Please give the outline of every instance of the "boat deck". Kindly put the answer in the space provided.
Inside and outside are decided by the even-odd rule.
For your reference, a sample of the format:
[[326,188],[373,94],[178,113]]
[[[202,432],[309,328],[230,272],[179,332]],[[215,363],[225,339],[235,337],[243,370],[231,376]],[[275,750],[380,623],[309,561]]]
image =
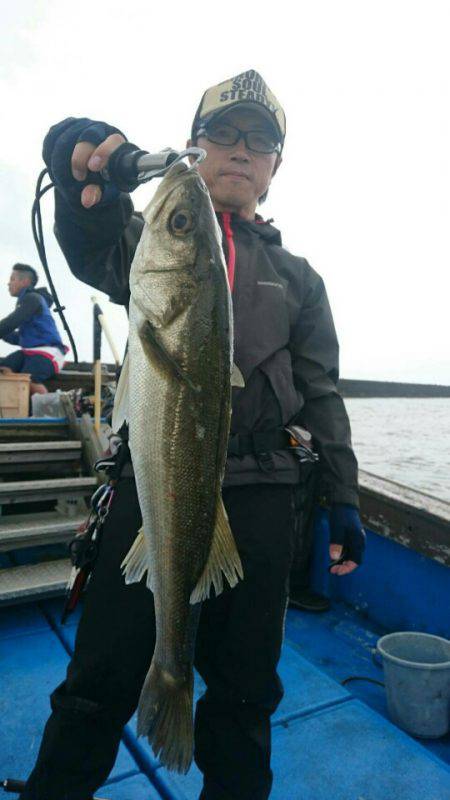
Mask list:
[[[402,486],[361,473],[363,513],[367,536],[367,552],[362,567],[343,579],[328,574],[329,532],[326,510],[317,508],[310,587],[332,599],[330,611],[318,614],[289,610],[286,622],[286,635],[279,669],[286,693],[273,719],[273,760],[274,782],[271,800],[450,800],[450,734],[438,740],[416,740],[388,720],[382,669],[372,660],[378,637],[395,630],[418,630],[450,638],[450,505]],[[93,477],[79,475],[72,441],[92,443],[83,427],[66,418],[51,420],[1,420],[0,435],[8,461],[2,496],[5,508],[0,539],[0,568],[7,568],[1,577],[13,580],[27,571],[22,588],[15,583],[6,600],[15,604],[0,607],[0,782],[6,778],[25,779],[34,764],[49,709],[49,694],[62,681],[74,646],[77,618],[75,614],[64,627],[59,624],[63,599],[54,592],[62,592],[67,576],[67,552],[64,543],[85,513],[85,493],[91,494]],[[97,795],[108,800],[198,800],[202,777],[194,766],[186,777],[168,773],[155,759],[145,739],[137,739],[135,719],[126,727],[114,770]],[[44,477],[29,472],[28,463],[48,451],[58,455],[50,473]],[[81,495],[80,507],[71,506],[74,515],[61,515],[58,503],[72,503],[75,490]],[[55,508],[35,509],[31,501],[41,498],[45,488]],[[61,478],[62,452],[73,474],[70,478]],[[95,461],[94,451],[86,446],[86,461]],[[30,580],[33,570],[39,571],[39,587]],[[201,680],[196,681],[196,697],[202,692]],[[42,579],[42,570],[59,573]],[[20,504],[13,506],[17,498],[28,508],[27,516]]]
[[[350,676],[368,677],[383,682],[383,671],[373,663],[372,654],[378,637],[386,632],[342,601],[334,600],[328,613],[314,614],[291,610],[287,614],[285,643],[279,669],[285,688],[285,696],[273,719],[273,759],[274,781],[271,800],[440,800],[450,799],[450,735],[435,741],[419,741],[406,734],[388,720],[383,687],[367,681],[357,680],[341,685]],[[0,610],[0,708],[2,723],[0,758],[0,778],[25,778],[34,763],[43,727],[49,712],[48,695],[63,678],[74,640],[77,620],[72,617],[63,628],[59,623],[62,599]],[[133,719],[126,728],[114,770],[98,795],[109,800],[197,800],[201,786],[201,777],[194,765],[186,777],[169,773],[156,762],[145,740],[137,738]],[[203,689],[199,679],[196,684],[197,697]]]

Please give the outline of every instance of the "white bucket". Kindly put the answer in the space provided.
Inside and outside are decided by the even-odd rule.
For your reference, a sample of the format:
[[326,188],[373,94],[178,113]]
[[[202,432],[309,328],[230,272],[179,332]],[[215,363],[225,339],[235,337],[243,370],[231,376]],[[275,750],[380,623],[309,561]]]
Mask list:
[[445,735],[450,730],[450,641],[441,637],[417,632],[399,632],[382,636],[377,643],[377,650],[382,655],[389,715],[394,723],[412,735],[421,738],[437,738]]

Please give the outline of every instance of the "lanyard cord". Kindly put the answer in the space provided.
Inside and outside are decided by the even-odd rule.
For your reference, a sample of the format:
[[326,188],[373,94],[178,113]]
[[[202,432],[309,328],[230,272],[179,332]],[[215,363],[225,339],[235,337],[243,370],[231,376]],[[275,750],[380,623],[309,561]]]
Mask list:
[[75,343],[71,331],[63,313],[65,307],[61,305],[54,285],[51,276],[48,264],[44,240],[40,202],[45,193],[55,185],[51,182],[42,188],[43,179],[48,172],[45,168],[39,175],[36,186],[35,194],[35,198],[32,206],[31,221],[33,237],[38,253],[55,305],[55,310],[59,315],[63,326],[68,336],[71,345],[75,363],[78,363],[78,355]]

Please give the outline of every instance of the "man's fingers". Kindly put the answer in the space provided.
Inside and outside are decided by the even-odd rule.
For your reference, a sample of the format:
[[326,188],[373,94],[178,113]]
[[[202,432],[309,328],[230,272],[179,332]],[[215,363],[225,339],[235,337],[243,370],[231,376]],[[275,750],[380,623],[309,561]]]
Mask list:
[[86,179],[88,170],[95,172],[99,171],[105,167],[111,154],[126,140],[121,134],[112,134],[103,141],[100,145],[96,146],[89,142],[78,142],[75,147],[72,154],[71,165],[73,177],[77,180],[82,181]]
[[[97,147],[89,142],[78,142],[75,147],[72,154],[71,165],[73,177],[79,181],[85,180],[89,170],[92,172],[99,172],[106,166],[110,156],[126,139],[120,134],[113,134],[108,137]],[[101,200],[102,192],[100,186],[94,184],[90,184],[83,188],[81,195],[81,202],[84,208],[90,208],[95,205]]]
[[354,571],[359,565],[352,561],[345,561],[343,564],[332,567],[330,571],[332,573],[340,576],[348,574]]
[[102,196],[102,191],[99,185],[91,184],[83,188],[81,195],[81,202],[83,207],[87,208],[91,207],[99,202]]
[[126,140],[122,135],[117,133],[109,136],[92,152],[88,161],[88,168],[92,171],[99,171],[105,167],[111,154]]
[[331,544],[329,549],[330,557],[332,560],[336,560],[340,558],[342,554],[343,547],[344,546],[335,544]]
[[71,163],[72,174],[75,180],[82,181],[86,178],[88,169],[87,165],[90,158],[96,149],[94,145],[88,142],[79,142],[75,147],[72,154]]

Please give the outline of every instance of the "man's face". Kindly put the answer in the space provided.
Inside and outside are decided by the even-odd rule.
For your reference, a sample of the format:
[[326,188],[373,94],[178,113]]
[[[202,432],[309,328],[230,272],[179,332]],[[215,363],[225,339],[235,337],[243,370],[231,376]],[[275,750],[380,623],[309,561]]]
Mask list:
[[20,272],[13,270],[9,279],[8,286],[9,292],[12,297],[17,297],[22,289],[27,287],[31,285],[31,281],[30,278],[23,275]]
[[[200,136],[195,143],[207,151],[207,158],[198,167],[199,171],[208,187],[216,211],[232,211],[247,219],[253,220],[258,200],[267,190],[273,176],[282,159],[277,153],[263,154],[249,150],[242,138],[234,145],[228,146],[212,143],[205,136]],[[236,107],[220,117],[220,121],[234,126],[243,131],[256,130],[266,131],[271,129],[270,122],[258,110],[242,109]]]

